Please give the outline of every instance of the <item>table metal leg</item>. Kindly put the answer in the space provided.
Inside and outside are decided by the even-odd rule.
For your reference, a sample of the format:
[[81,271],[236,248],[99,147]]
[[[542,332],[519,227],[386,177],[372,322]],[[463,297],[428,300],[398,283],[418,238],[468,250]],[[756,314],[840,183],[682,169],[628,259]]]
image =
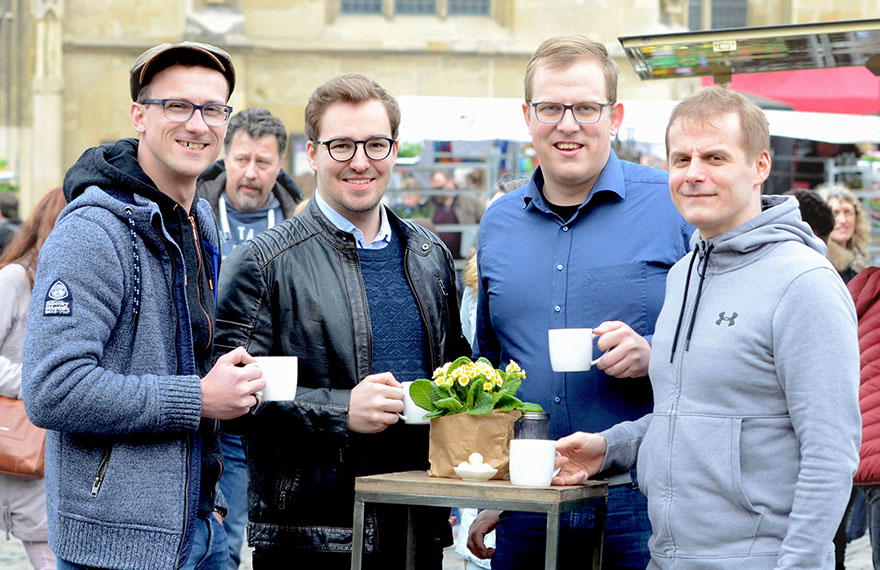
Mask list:
[[605,530],[607,519],[607,496],[596,503],[594,510],[594,529],[599,529],[598,538],[593,553],[593,561],[592,568],[595,570],[602,570],[604,550]]
[[407,505],[407,531],[406,554],[406,570],[415,570],[415,551],[414,530],[413,505]]
[[364,518],[364,501],[355,493],[352,546],[351,570],[361,570],[363,550]]
[[556,505],[554,509],[547,513],[547,528],[545,550],[545,570],[556,570],[559,550],[560,513],[559,505]]

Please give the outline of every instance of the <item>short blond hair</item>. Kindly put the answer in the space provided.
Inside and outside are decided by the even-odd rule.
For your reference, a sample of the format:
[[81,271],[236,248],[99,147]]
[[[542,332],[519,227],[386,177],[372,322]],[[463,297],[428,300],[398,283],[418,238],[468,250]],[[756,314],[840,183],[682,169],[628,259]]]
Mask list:
[[564,35],[552,37],[544,41],[535,51],[527,65],[524,83],[526,101],[532,102],[533,84],[534,75],[539,67],[545,66],[555,69],[562,69],[570,66],[583,59],[590,59],[600,64],[604,69],[606,97],[609,103],[617,103],[617,88],[619,69],[618,65],[611,57],[603,44],[581,35]]
[[676,121],[693,121],[699,124],[711,124],[714,119],[730,113],[736,114],[740,120],[740,143],[748,159],[756,159],[761,153],[770,149],[769,123],[763,111],[756,105],[738,92],[719,86],[709,86],[692,96],[680,102],[674,109],[667,125],[665,138],[667,158],[669,154],[669,130]]

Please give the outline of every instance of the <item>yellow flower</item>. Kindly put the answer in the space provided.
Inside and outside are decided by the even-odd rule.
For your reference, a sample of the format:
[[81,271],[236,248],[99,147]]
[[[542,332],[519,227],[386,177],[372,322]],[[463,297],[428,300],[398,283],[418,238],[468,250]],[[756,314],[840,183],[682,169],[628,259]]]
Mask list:
[[506,373],[511,376],[517,378],[525,378],[525,374],[519,365],[515,361],[511,360],[506,368]]
[[449,361],[443,365],[435,370],[432,377],[433,380],[438,380],[445,376],[450,365]]
[[494,382],[488,381],[484,383],[483,388],[485,391],[490,392],[494,386]]

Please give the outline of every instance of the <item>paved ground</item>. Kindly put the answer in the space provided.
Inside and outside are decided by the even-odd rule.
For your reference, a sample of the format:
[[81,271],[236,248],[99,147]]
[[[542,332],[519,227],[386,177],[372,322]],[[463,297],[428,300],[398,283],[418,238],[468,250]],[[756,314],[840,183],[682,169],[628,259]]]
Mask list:
[[[31,570],[21,542],[14,538],[7,541],[4,536],[0,534],[0,570]],[[847,549],[846,564],[846,570],[873,570],[871,559],[871,546],[866,536],[849,544]],[[464,561],[449,548],[446,553],[444,565],[444,570],[465,570]],[[251,570],[250,556],[246,555],[243,559],[241,570]]]

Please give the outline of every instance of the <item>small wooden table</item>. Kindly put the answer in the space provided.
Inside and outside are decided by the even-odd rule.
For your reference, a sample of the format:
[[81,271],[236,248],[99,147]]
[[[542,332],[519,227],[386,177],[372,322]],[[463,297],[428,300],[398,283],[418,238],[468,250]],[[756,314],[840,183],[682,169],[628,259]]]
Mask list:
[[[383,503],[428,506],[468,507],[544,513],[548,514],[544,570],[555,570],[557,566],[560,518],[561,513],[584,508],[595,504],[595,526],[599,531],[599,539],[592,558],[592,569],[601,569],[602,548],[607,507],[607,483],[603,481],[589,481],[577,486],[559,486],[535,488],[514,486],[507,480],[495,480],[484,482],[473,482],[452,478],[429,477],[425,471],[412,471],[356,477],[351,570],[361,570],[363,551],[364,503]],[[413,524],[412,511],[408,508],[407,541],[407,570],[414,570]]]

